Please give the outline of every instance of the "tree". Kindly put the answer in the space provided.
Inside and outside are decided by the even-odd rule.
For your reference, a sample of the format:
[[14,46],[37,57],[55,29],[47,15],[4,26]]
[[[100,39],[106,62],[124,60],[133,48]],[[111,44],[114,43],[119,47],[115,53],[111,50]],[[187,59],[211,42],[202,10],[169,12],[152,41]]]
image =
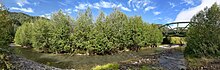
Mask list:
[[110,46],[106,45],[109,43],[109,40],[108,40],[106,35],[108,35],[104,33],[106,33],[106,26],[107,28],[106,21],[106,17],[104,13],[102,12],[101,11],[98,17],[97,17],[95,25],[92,31],[91,32],[90,36],[91,38],[90,43],[91,41],[91,46],[89,50],[89,53],[92,54],[105,54],[111,49]]
[[10,70],[14,68],[13,67],[11,62],[9,62],[10,59],[8,58],[10,54],[10,52],[8,50],[8,46],[13,40],[13,31],[14,33],[13,29],[14,31],[13,27],[14,29],[12,22],[13,21],[11,21],[7,18],[8,14],[8,12],[6,8],[5,8],[3,4],[0,3],[0,69],[1,69],[5,70],[4,69],[8,70],[6,69]]
[[141,39],[144,38],[142,34],[143,30],[144,24],[141,17],[136,16],[134,17],[130,17],[129,20],[128,24],[126,24],[126,33],[127,37],[126,35],[127,39],[126,37],[126,43],[124,44],[127,44],[127,48],[129,48],[131,50],[137,50],[135,51],[139,50],[140,47],[146,45],[141,42],[145,40]]
[[111,13],[108,17],[107,15],[106,22],[107,26],[106,29],[107,29],[105,33],[108,34],[107,36],[110,41],[110,42],[114,43],[112,44],[113,46],[112,51],[117,50],[124,50],[126,47],[126,35],[127,37],[126,33],[126,29],[125,27],[127,26],[125,26],[128,22],[128,17],[123,13],[116,9],[115,9],[113,13]]
[[71,43],[70,38],[72,27],[74,21],[69,15],[64,13],[61,10],[59,11],[58,12],[53,14],[51,18],[53,24],[52,24],[54,27],[54,29],[52,29],[52,37],[53,35],[51,42],[52,44],[50,46],[51,51],[54,52],[58,53],[61,52],[70,52],[71,48]]
[[149,37],[148,35],[149,40],[149,44],[152,45],[157,45],[161,43],[163,39],[163,35],[161,31],[159,30],[157,25],[152,24],[150,25],[149,26]]
[[53,32],[52,31],[54,28],[54,26],[51,21],[42,19],[38,19],[40,20],[35,21],[33,27],[34,25],[33,29],[32,44],[32,46],[36,49],[46,52],[49,52],[49,48],[51,44],[52,46],[51,42],[53,35],[52,37]]
[[23,23],[23,25],[17,29],[15,36],[15,40],[14,38],[15,43],[23,46],[31,46],[32,44],[31,40],[32,38],[32,37],[33,23],[31,23],[25,22],[27,23]]
[[91,32],[93,28],[92,15],[91,10],[90,8],[86,8],[88,9],[83,13],[79,13],[78,19],[77,17],[74,27],[73,32],[73,33],[71,37],[73,41],[73,45],[75,50],[81,50],[88,51],[86,50],[90,48],[90,43],[89,41],[91,37],[90,36]]
[[8,12],[6,8],[1,4],[0,11],[0,46],[6,46],[13,41],[13,31],[14,33],[13,21],[12,21],[7,18],[8,14]]
[[213,4],[211,8],[205,8],[205,9],[201,11],[197,14],[191,19],[191,22],[196,22],[192,24],[191,25],[187,33],[187,37],[186,42],[187,40],[187,46],[185,50],[185,55],[188,56],[197,57],[201,57],[205,56],[207,57],[211,56],[212,57],[219,56],[220,54],[220,34],[220,27],[219,23],[220,19],[220,9],[216,2],[215,4]]

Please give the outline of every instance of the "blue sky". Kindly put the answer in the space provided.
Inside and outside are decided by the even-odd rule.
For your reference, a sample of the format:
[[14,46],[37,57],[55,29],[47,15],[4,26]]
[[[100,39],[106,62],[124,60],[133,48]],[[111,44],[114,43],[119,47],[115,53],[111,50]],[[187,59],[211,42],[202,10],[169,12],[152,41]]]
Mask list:
[[113,10],[113,8],[118,8],[123,12],[129,16],[136,16],[134,15],[142,16],[143,20],[150,23],[165,24],[165,23],[181,21],[189,21],[190,18],[195,14],[207,6],[208,7],[210,7],[213,3],[218,2],[216,3],[220,4],[220,0],[2,0],[3,3],[10,11],[15,12],[22,12],[31,15],[36,16],[49,17],[50,14],[59,10],[60,9],[67,13],[68,13],[74,18],[78,17],[77,16],[77,12],[80,11],[84,10],[88,7],[92,8],[93,17],[96,18],[100,11],[104,11],[106,15],[110,14]]

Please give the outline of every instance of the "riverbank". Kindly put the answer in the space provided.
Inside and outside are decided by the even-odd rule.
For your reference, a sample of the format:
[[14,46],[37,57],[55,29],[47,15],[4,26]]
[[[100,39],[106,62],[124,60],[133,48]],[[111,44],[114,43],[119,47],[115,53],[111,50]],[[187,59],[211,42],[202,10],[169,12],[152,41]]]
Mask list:
[[84,70],[88,70],[95,66],[100,65],[101,65],[114,62],[119,63],[117,62],[130,61],[140,59],[141,57],[145,57],[153,55],[160,53],[164,49],[157,47],[159,48],[149,48],[143,49],[138,52],[128,51],[129,52],[124,52],[119,54],[109,55],[102,55],[104,56],[96,55],[92,56],[84,55],[77,55],[71,56],[67,54],[57,54],[39,53],[34,51],[30,49],[25,48],[15,47],[14,52],[17,54],[15,55],[21,56],[34,61],[51,66],[52,66],[64,69],[71,69]]
[[[131,69],[139,70],[144,68],[147,69],[166,70],[174,70],[187,69],[191,70],[200,69],[207,69],[216,70],[220,69],[220,60],[217,58],[209,59],[211,58],[196,58],[192,59],[188,58],[185,59],[183,52],[184,51],[184,47],[176,47],[176,45],[172,46],[174,47],[167,47],[169,46],[162,47],[150,48],[146,48],[142,49],[138,52],[129,51],[120,53],[119,54],[109,55],[101,55],[103,56],[97,55],[90,56],[86,55],[74,55],[72,56],[68,54],[56,54],[40,53],[27,48],[14,47],[14,52],[17,56],[22,57],[21,61],[25,60],[24,61],[23,65],[27,59],[27,61],[32,60],[34,62],[30,61],[30,63],[35,64],[39,63],[45,65],[59,68],[64,69],[68,69],[85,70],[89,70],[94,67],[98,65],[104,65],[110,63],[115,63],[119,64],[119,68],[120,70]],[[41,65],[38,65],[43,67],[44,68],[48,68]]]

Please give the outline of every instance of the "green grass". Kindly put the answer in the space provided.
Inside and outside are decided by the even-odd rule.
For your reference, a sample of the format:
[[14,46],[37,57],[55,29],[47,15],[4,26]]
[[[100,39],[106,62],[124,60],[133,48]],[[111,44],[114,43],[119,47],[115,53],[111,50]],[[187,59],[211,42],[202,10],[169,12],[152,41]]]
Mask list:
[[185,37],[171,37],[170,39],[170,43],[175,44],[186,44]]
[[188,63],[188,68],[191,69],[196,69],[204,66],[210,62],[211,62],[216,59],[204,58],[186,58],[186,59]]
[[94,70],[118,70],[119,68],[119,64],[115,63],[110,63],[103,65],[99,66],[101,65],[96,66],[93,68],[91,69]]
[[130,51],[117,54],[111,55],[96,55],[92,56],[84,55],[77,55],[71,56],[68,54],[53,54],[43,53],[39,53],[31,49],[28,49],[16,47],[15,48],[14,52],[18,55],[35,61],[41,63],[56,67],[66,69],[71,69],[84,70],[88,70],[95,66],[100,65],[116,62],[124,61],[133,59],[137,59],[138,58],[133,56],[143,57],[148,55],[152,55],[157,53],[164,49],[160,48],[146,48],[137,52]]

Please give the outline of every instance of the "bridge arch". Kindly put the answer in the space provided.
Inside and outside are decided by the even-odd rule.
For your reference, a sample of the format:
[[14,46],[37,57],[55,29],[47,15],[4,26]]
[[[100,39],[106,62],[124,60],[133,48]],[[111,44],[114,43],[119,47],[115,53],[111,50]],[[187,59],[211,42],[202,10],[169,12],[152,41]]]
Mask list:
[[159,28],[163,34],[164,37],[185,37],[186,35],[186,31],[187,33],[188,28],[190,25],[191,24],[195,22],[173,22],[171,23],[165,24],[159,27]]
[[163,44],[172,44],[170,42],[170,38],[173,37],[186,37],[186,33],[188,29],[189,26],[193,23],[195,22],[171,22],[173,23],[168,23],[161,26],[159,26],[159,28],[161,31],[164,37],[163,40]]

